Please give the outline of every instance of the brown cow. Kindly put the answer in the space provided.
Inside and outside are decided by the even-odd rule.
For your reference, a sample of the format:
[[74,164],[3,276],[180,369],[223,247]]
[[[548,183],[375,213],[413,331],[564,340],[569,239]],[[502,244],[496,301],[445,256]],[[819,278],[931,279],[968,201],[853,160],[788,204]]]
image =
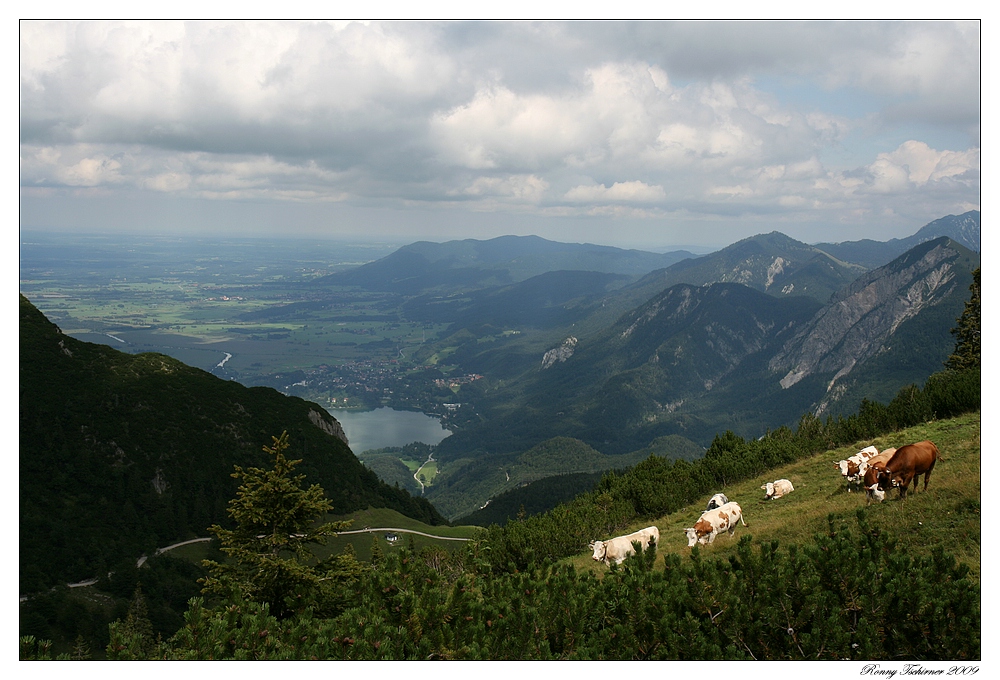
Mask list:
[[910,482],[915,480],[919,481],[919,475],[924,474],[924,490],[926,491],[930,475],[939,456],[938,448],[930,441],[926,440],[917,443],[904,446],[898,449],[885,465],[885,469],[878,474],[878,484],[881,489],[887,491],[893,487],[898,487],[900,491],[900,498],[904,500]]

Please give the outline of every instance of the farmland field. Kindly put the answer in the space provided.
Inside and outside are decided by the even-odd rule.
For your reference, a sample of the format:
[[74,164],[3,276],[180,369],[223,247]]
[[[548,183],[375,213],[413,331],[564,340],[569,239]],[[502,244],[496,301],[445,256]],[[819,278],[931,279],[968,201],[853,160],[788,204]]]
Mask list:
[[385,380],[411,367],[407,360],[415,348],[437,336],[444,324],[407,322],[400,314],[398,296],[315,285],[314,279],[377,259],[395,250],[399,245],[269,239],[188,239],[134,236],[80,236],[30,232],[21,234],[20,291],[67,334],[85,341],[105,344],[126,352],[160,352],[217,375],[249,385],[265,385],[336,408],[374,408],[384,401],[389,389]]

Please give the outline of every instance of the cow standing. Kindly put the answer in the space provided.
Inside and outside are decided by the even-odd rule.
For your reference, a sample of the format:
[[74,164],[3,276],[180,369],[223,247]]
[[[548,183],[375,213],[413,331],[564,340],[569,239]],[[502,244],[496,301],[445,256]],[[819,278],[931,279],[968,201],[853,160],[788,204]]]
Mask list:
[[885,470],[879,473],[878,478],[879,488],[886,491],[894,487],[899,488],[901,499],[905,499],[909,484],[915,480],[919,481],[919,475],[924,474],[924,491],[926,491],[930,475],[940,455],[936,445],[928,439],[924,441],[904,446],[898,449],[885,465]]
[[618,565],[635,552],[632,542],[638,542],[645,550],[652,543],[659,543],[659,529],[655,526],[651,526],[631,534],[610,539],[606,541],[594,541],[589,545],[593,550],[593,560],[602,561],[609,566],[613,560]]
[[727,530],[730,536],[734,536],[737,521],[747,526],[743,519],[741,507],[736,502],[728,502],[719,508],[703,513],[693,527],[683,529],[688,539],[688,547],[694,546],[696,542],[703,544],[711,544],[719,533]]
[[858,479],[862,479],[864,478],[869,467],[879,463],[884,464],[894,455],[897,450],[896,448],[887,448],[877,455],[867,459],[857,466],[857,470],[854,476]]
[[869,459],[878,455],[878,451],[876,447],[872,446],[868,446],[852,456],[846,459],[834,463],[835,467],[840,471],[841,475],[847,479],[848,485],[848,492],[852,492],[852,487],[858,484],[861,480],[860,474],[862,473],[861,466]]

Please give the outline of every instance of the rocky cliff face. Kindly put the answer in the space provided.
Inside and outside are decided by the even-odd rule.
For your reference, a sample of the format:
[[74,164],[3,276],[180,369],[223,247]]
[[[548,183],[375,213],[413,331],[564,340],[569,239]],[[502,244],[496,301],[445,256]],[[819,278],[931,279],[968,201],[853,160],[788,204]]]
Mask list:
[[308,416],[311,422],[326,433],[339,439],[349,445],[348,439],[339,421],[329,416],[325,417],[315,410],[310,410]]
[[770,361],[769,368],[782,376],[779,381],[782,388],[787,389],[813,373],[833,373],[827,391],[857,366],[880,352],[901,324],[955,291],[955,268],[967,250],[947,238],[941,238],[914,249],[885,266],[865,274],[837,295],[790,339]]
[[541,367],[542,370],[546,369],[558,362],[564,362],[572,356],[575,350],[578,341],[576,337],[569,337],[558,347],[547,351],[542,358]]

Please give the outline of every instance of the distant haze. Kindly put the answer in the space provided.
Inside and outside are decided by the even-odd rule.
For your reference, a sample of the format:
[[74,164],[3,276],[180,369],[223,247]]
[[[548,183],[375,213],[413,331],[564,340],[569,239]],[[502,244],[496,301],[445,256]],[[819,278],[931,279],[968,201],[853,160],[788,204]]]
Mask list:
[[980,24],[976,22],[200,22],[21,22],[20,26],[20,227],[41,230],[236,235],[293,235],[401,242],[536,234],[548,239],[657,250],[723,246],[751,235],[777,230],[806,243],[906,237],[935,218],[980,209]]

